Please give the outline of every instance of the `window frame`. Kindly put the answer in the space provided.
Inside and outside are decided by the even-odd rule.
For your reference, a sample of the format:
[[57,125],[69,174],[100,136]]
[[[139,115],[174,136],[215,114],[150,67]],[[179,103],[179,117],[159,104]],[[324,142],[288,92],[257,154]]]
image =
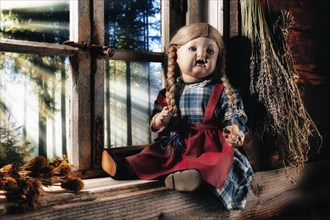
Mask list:
[[[77,174],[87,178],[101,175],[101,157],[104,146],[104,59],[99,59],[89,50],[85,50],[69,45],[27,41],[0,38],[0,52],[8,52],[34,54],[45,56],[50,56],[55,55],[69,57],[71,72],[69,76],[70,87],[68,92],[69,106],[68,112],[70,144],[72,153],[69,159],[71,164],[77,169]],[[78,43],[88,43],[96,45],[104,46],[104,1],[94,0],[80,0],[78,1],[70,1],[70,41]],[[152,62],[162,62],[163,72],[166,67],[166,50],[170,37],[174,31],[185,24],[185,12],[178,10],[179,5],[174,5],[169,1],[161,1],[161,12],[162,52],[155,52],[120,50],[114,49],[114,54],[108,59],[118,60]],[[142,149],[139,147],[135,148],[130,147],[123,149],[117,149],[116,151],[127,154],[134,152]]]

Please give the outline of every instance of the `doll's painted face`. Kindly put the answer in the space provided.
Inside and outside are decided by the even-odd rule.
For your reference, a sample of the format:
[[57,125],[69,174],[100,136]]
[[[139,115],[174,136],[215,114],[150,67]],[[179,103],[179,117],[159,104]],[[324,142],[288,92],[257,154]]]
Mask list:
[[177,52],[177,62],[181,71],[181,76],[184,82],[190,83],[199,81],[213,72],[216,66],[219,50],[218,46],[217,46],[216,42],[209,38],[200,37],[187,42],[183,45],[179,46]]

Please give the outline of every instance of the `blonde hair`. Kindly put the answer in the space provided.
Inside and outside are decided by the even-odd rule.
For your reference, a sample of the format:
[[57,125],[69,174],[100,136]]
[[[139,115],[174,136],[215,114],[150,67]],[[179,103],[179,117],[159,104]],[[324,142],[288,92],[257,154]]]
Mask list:
[[221,34],[212,26],[206,23],[192,23],[194,24],[187,25],[178,30],[170,42],[168,53],[168,65],[166,87],[166,98],[167,102],[173,109],[174,117],[177,113],[177,108],[175,98],[175,90],[177,78],[180,76],[177,63],[176,64],[177,54],[177,47],[186,43],[194,39],[201,37],[209,38],[213,40],[217,45],[219,47],[219,51],[216,68],[213,75],[214,79],[219,82],[222,82],[224,86],[224,89],[227,94],[229,102],[228,103],[233,109],[236,108],[236,97],[225,73],[225,47],[222,38]]

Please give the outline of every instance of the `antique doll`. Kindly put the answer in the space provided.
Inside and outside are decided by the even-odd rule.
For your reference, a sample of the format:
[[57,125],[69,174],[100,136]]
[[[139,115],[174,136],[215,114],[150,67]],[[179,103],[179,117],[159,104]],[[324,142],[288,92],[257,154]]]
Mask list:
[[118,180],[139,178],[140,179],[165,179],[165,187],[179,191],[193,191],[198,189],[202,183],[209,184],[227,210],[244,209],[249,185],[253,175],[248,159],[235,148],[243,145],[245,134],[249,131],[245,125],[247,117],[243,109],[243,103],[238,94],[229,83],[225,73],[225,50],[221,35],[214,27],[205,23],[195,23],[183,27],[175,34],[170,43],[168,54],[168,66],[166,88],[160,91],[156,100],[150,122],[150,129],[154,132],[158,132],[158,137],[155,142],[147,146],[138,154],[123,158],[109,153],[105,150],[102,156],[102,168],[113,178]]

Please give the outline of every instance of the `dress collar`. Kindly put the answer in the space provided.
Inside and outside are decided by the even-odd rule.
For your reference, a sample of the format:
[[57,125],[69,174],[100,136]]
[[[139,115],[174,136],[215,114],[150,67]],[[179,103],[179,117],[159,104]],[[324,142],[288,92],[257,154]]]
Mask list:
[[186,86],[186,87],[191,88],[199,88],[204,87],[209,84],[209,83],[213,81],[213,78],[212,73],[211,75],[206,77],[201,80],[196,82],[188,83],[184,82],[181,77],[178,77],[177,82],[179,86],[180,87],[182,88]]

